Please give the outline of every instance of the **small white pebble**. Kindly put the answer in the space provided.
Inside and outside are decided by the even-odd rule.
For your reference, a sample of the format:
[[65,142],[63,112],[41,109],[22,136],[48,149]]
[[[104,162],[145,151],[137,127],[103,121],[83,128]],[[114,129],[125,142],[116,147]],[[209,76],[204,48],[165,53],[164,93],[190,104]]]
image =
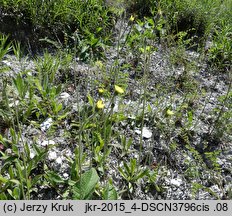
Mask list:
[[[143,138],[150,139],[152,136],[152,131],[146,127],[143,127],[142,132],[142,134]],[[136,134],[140,135],[141,134],[141,130],[137,129],[135,131]]]
[[53,151],[54,152],[49,152],[48,157],[49,160],[55,160],[57,157],[57,153]]
[[43,141],[40,145],[45,146],[50,145],[54,145],[56,143],[52,140],[47,140]]
[[52,124],[53,121],[52,118],[47,118],[49,119],[45,119],[47,120],[43,122],[40,126],[42,131],[44,132],[49,129]]
[[70,97],[70,96],[67,92],[63,92],[62,94],[61,92],[60,98],[62,99],[66,99]]
[[170,183],[173,185],[174,185],[178,187],[182,184],[182,180],[180,179],[171,179]]
[[30,157],[32,160],[35,156],[35,153],[34,152],[30,152]]
[[15,100],[14,102],[10,103],[9,102],[9,107],[14,107],[18,105],[19,104],[19,100]]
[[62,163],[62,159],[63,158],[59,157],[56,159],[56,163],[61,164]]
[[66,180],[69,176],[69,174],[68,173],[64,173],[63,176]]

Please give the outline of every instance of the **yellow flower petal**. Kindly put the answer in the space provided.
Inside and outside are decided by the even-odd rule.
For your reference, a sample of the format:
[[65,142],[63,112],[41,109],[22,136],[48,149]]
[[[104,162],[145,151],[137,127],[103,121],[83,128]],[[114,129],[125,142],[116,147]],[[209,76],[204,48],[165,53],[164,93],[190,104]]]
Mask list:
[[129,19],[129,21],[133,22],[135,19],[135,18],[132,14]]
[[102,88],[99,88],[98,91],[100,94],[104,93],[106,91]]
[[115,92],[121,94],[125,93],[124,92],[124,90],[120,87],[116,85],[115,86]]
[[98,109],[102,109],[106,106],[105,105],[102,100],[98,100],[97,104],[96,105]]
[[174,112],[169,109],[166,111],[166,112],[168,116],[170,116],[174,115]]

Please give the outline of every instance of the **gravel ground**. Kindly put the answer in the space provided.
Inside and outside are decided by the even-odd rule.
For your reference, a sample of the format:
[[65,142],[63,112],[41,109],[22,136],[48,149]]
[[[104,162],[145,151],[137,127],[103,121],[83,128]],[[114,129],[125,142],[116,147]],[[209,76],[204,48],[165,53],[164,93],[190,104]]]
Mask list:
[[[186,51],[185,56],[187,62],[195,64],[193,69],[188,69],[188,76],[193,86],[189,88],[196,88],[200,96],[196,95],[190,104],[196,112],[192,123],[190,141],[192,146],[203,158],[206,166],[198,166],[192,152],[186,147],[184,141],[180,138],[181,129],[186,122],[176,121],[176,128],[170,127],[164,118],[161,109],[170,106],[175,110],[186,100],[186,92],[193,93],[187,86],[181,86],[181,79],[186,69],[183,65],[173,65],[170,59],[171,51],[156,44],[157,51],[153,52],[150,59],[149,73],[147,79],[147,102],[152,110],[151,115],[147,114],[145,118],[142,139],[144,161],[149,157],[149,162],[143,163],[145,168],[149,166],[151,170],[158,166],[156,181],[154,187],[150,187],[148,182],[142,180],[135,185],[136,189],[133,193],[121,194],[121,199],[193,199],[232,199],[232,134],[227,134],[219,139],[209,135],[209,130],[217,115],[211,111],[215,108],[220,107],[218,100],[220,96],[225,95],[229,86],[229,73],[219,73],[207,65],[206,61],[201,59],[198,53],[194,51]],[[127,161],[131,158],[139,158],[139,150],[140,128],[135,125],[135,114],[140,112],[143,103],[139,100],[141,93],[141,81],[139,73],[143,73],[143,64],[141,70],[133,69],[125,69],[122,73],[129,73],[130,78],[127,90],[130,94],[123,102],[128,113],[128,119],[115,126],[114,130],[133,138],[132,148],[134,152],[119,160],[120,155],[116,148],[111,151],[110,158],[107,162],[107,176],[113,179],[114,184],[119,191],[125,187],[125,183],[117,168],[122,165],[122,160]],[[50,125],[54,123],[52,119],[47,119],[37,128],[31,125],[24,125],[22,136],[31,146],[35,139],[38,146],[45,147],[49,144],[57,144],[49,151],[46,163],[49,168],[54,170],[61,175],[64,179],[68,179],[70,174],[67,157],[74,157],[73,149],[78,144],[65,134],[71,129],[69,120],[65,120],[62,125],[57,126],[55,133],[48,133]],[[90,82],[103,79],[96,74],[97,68],[75,61],[68,70],[69,81],[59,98],[65,107],[70,107],[70,119],[77,111],[77,104],[85,104],[86,91],[93,92]],[[3,64],[10,67],[9,71],[0,76],[13,76],[21,71],[22,67],[36,74],[34,62],[29,59],[24,59],[19,63],[14,56],[8,55],[3,59]],[[32,199],[63,199],[54,191],[44,186],[38,189],[38,193],[33,195]],[[210,168],[211,164],[204,155],[204,152],[215,152],[220,150],[216,160],[221,171],[217,172]],[[109,72],[117,56],[116,47],[111,47],[107,54],[106,67]],[[122,50],[119,61],[121,65],[130,61],[133,56],[128,55],[127,50]],[[79,77],[79,91],[74,88],[74,77]],[[58,81],[63,79],[63,72],[59,71],[56,77]],[[167,135],[159,129],[159,124],[164,124]],[[193,184],[203,186],[194,192]],[[177,147],[173,150],[169,145],[175,141]],[[185,175],[192,170],[195,176]],[[117,101],[113,112],[118,112]]]

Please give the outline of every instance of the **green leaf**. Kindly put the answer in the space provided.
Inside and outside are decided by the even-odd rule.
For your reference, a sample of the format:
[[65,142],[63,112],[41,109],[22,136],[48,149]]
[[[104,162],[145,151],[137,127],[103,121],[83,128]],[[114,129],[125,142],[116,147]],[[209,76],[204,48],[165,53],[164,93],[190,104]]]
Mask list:
[[91,107],[92,106],[93,108],[94,104],[94,101],[93,96],[92,98],[90,94],[87,95],[88,101]]
[[99,41],[99,39],[97,38],[93,38],[92,36],[90,43],[91,41],[90,45],[91,43],[91,46],[95,46]]
[[58,118],[57,118],[59,121],[67,117],[69,113],[70,112],[66,112],[63,114],[58,116]]
[[142,178],[147,175],[148,175],[148,170],[147,169],[142,171],[137,175],[136,175],[134,179],[132,180],[136,181]]
[[28,175],[31,173],[32,169],[36,168],[35,167],[34,160],[33,161],[34,158],[28,162],[26,163],[28,163],[27,167],[27,171]]
[[35,79],[34,82],[35,85],[40,92],[44,91],[43,90],[43,88],[39,80],[37,79]]
[[148,104],[147,109],[148,113],[152,113],[152,108],[150,104]]
[[94,191],[96,184],[98,183],[99,177],[95,169],[93,168],[91,168],[91,169],[87,171],[83,174],[78,182],[74,185],[73,190],[73,199],[80,200],[87,199],[91,199],[92,194]]
[[7,53],[11,51],[12,47],[12,44],[10,43],[8,43],[8,36],[0,35],[0,60],[2,60],[2,59]]
[[103,200],[117,200],[118,196],[117,198],[117,193],[113,185],[109,183],[108,183],[106,187],[104,188],[103,193]]
[[11,195],[9,196],[13,197],[13,193],[11,189],[7,189],[7,192]]
[[34,166],[37,166],[37,163],[41,161],[44,161],[46,156],[47,156],[47,152],[48,152],[51,147],[52,149],[52,146],[48,146],[48,148],[44,148],[46,149],[42,148],[40,149],[39,147],[34,144],[32,145],[35,152],[36,152],[36,156],[33,158],[34,164]]
[[131,173],[130,170],[130,169],[126,162],[123,161],[123,164],[126,172],[129,177]]
[[61,92],[62,89],[62,85],[61,84],[57,86],[56,91],[56,95],[58,96]]
[[20,200],[21,194],[20,196],[21,192],[21,191],[19,187],[15,187],[12,193],[12,194],[14,198],[14,199],[19,200]]
[[5,183],[9,181],[6,177],[5,179],[1,174],[0,176],[0,184],[3,183]]
[[118,171],[119,171],[123,178],[127,180],[127,174],[123,171],[121,167],[118,167]]
[[40,175],[36,175],[36,176],[32,178],[31,185],[32,187],[36,185],[40,180],[43,176],[43,174],[38,174]]
[[89,46],[85,45],[84,44],[81,48],[81,54],[82,54],[86,52],[87,52],[87,51],[89,48]]
[[8,172],[10,176],[10,178],[14,178],[14,175],[13,166],[11,165],[8,170]]
[[30,158],[30,149],[28,143],[25,143],[24,147],[27,159],[28,158]]
[[190,111],[188,111],[187,116],[188,116],[188,120],[189,124],[192,124],[193,120],[193,113]]
[[61,111],[63,107],[62,104],[56,104],[54,101],[54,109],[53,107],[54,114],[58,114],[59,112],[60,111]]
[[61,178],[58,174],[53,171],[48,171],[45,176],[48,181],[55,187],[57,184],[61,184],[65,183],[65,180]]
[[136,167],[137,161],[136,163],[136,159],[131,159],[130,164],[130,168],[131,170],[130,171],[131,175],[134,175]]
[[9,182],[11,182],[17,185],[20,185],[20,182],[18,180],[14,179],[10,179]]
[[19,73],[16,78],[13,78],[13,81],[16,88],[21,99],[25,99],[24,98],[28,89],[28,84]]
[[102,138],[101,134],[97,132],[94,132],[95,138],[96,136],[98,143],[99,141],[100,147],[99,145],[100,151],[104,146],[104,140]]
[[8,199],[5,193],[1,193],[0,196],[0,200],[8,200]]
[[19,161],[20,160],[16,160],[16,163],[15,163],[20,179],[21,180],[22,180],[26,177],[25,176],[24,174],[26,173],[22,171],[24,171],[24,167],[22,166],[21,165]]

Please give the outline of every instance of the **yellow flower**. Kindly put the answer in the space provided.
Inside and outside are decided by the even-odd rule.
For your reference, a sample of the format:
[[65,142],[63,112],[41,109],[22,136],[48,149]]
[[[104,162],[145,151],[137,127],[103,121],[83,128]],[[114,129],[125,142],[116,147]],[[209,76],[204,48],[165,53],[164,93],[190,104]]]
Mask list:
[[97,104],[96,105],[98,109],[102,109],[106,106],[105,105],[102,100],[98,100]]
[[100,94],[104,93],[106,91],[102,88],[99,88],[98,91]]
[[139,50],[141,53],[144,53],[144,48],[140,47]]
[[166,113],[169,117],[170,116],[174,115],[174,112],[169,109],[166,111]]
[[133,22],[135,19],[135,18],[132,14],[129,19],[129,21]]
[[146,46],[146,51],[149,52],[151,51],[151,46]]
[[145,51],[149,53],[151,50],[151,46],[146,46],[146,48],[145,49],[141,47],[139,49],[140,52],[142,53],[146,52]]
[[121,94],[125,93],[124,92],[124,90],[120,87],[116,85],[115,86],[115,92]]
[[100,62],[99,60],[95,62],[95,65],[100,69],[104,68],[103,67],[103,64],[101,60]]

